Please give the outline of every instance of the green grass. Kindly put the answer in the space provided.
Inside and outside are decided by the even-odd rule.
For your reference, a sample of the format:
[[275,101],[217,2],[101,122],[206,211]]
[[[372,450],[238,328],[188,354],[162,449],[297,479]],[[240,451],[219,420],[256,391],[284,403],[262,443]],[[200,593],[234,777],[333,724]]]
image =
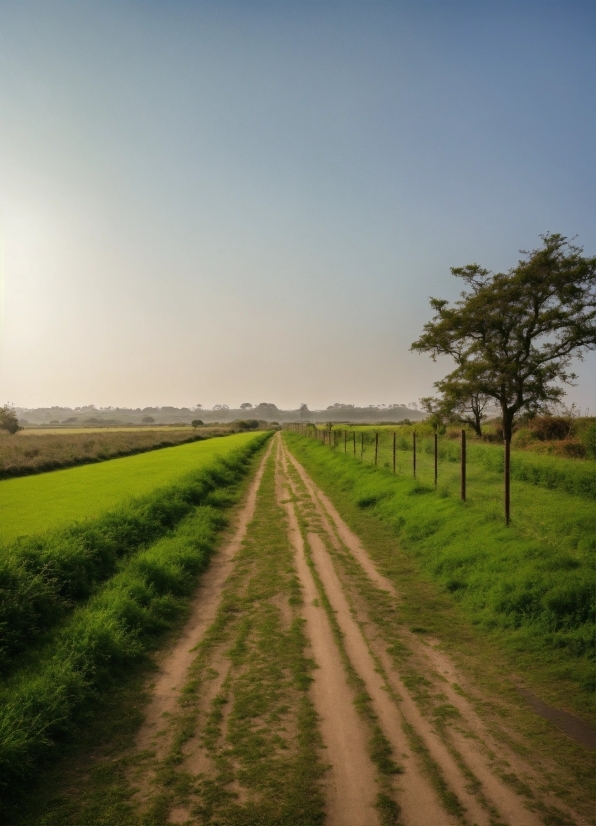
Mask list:
[[594,596],[596,588],[594,569],[594,504],[588,500],[558,491],[542,490],[522,482],[513,482],[514,522],[508,529],[503,525],[500,508],[489,496],[490,481],[483,483],[480,475],[466,504],[444,488],[435,493],[431,485],[364,464],[316,442],[287,433],[286,438],[299,459],[304,462],[323,488],[337,488],[359,507],[390,526],[403,551],[409,555],[423,575],[429,576],[465,613],[469,620],[494,636],[494,640],[527,661],[541,662],[552,678],[575,688],[570,704],[585,711],[594,696]]
[[[5,673],[17,655],[22,656],[36,639],[41,637],[77,605],[87,599],[97,586],[115,573],[119,560],[133,554],[170,531],[197,506],[212,500],[217,488],[230,487],[244,470],[251,455],[268,436],[261,434],[238,440],[221,440],[220,444],[228,449],[225,455],[205,451],[201,453],[202,462],[195,460],[195,469],[178,477],[174,483],[159,487],[143,497],[125,499],[116,509],[45,534],[21,538],[11,545],[6,545],[0,555],[0,667]],[[38,481],[32,478],[23,481]]]
[[242,433],[223,438],[192,443],[119,459],[31,476],[0,481],[0,542],[8,542],[18,537],[49,531],[78,520],[89,519],[118,506],[134,497],[139,497],[171,484],[188,473],[208,464],[257,438],[254,433]]
[[113,679],[140,660],[159,634],[179,620],[185,613],[199,573],[205,568],[225,521],[222,510],[234,501],[237,484],[249,468],[242,456],[237,457],[225,495],[210,495],[210,502],[196,508],[170,533],[121,564],[120,569],[48,636],[41,647],[30,652],[21,665],[4,683],[0,692],[0,793],[6,810],[17,800],[41,765],[60,752],[63,743],[75,730],[81,715],[92,715],[97,697],[110,689]]

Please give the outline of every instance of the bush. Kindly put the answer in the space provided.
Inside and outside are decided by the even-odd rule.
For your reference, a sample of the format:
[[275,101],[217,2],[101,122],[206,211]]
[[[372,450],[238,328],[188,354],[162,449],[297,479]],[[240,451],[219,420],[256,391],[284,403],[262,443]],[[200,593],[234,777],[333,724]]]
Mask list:
[[240,430],[246,430],[257,429],[259,428],[259,424],[258,420],[254,419],[250,420],[240,420],[236,422],[237,426]]
[[571,432],[572,426],[572,419],[568,417],[544,415],[535,417],[530,420],[528,426],[535,438],[541,441],[562,440],[567,438]]
[[15,410],[9,405],[0,406],[0,430],[4,430],[13,435],[23,428],[20,426]]

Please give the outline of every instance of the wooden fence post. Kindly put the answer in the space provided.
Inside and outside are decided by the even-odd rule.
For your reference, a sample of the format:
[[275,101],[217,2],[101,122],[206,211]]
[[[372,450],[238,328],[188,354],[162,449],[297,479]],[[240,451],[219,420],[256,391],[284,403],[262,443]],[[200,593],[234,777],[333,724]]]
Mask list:
[[465,429],[462,429],[461,434],[461,500],[465,502],[466,500],[466,433]]
[[396,471],[396,433],[394,430],[393,435],[393,472],[395,475]]
[[505,523],[508,527],[510,523],[510,450],[511,444],[509,440],[505,440],[504,469],[504,499],[505,519]]
[[413,476],[415,480],[416,478],[416,433],[414,430],[413,435]]
[[438,477],[438,435],[435,431],[434,438],[434,484],[435,488],[437,487]]

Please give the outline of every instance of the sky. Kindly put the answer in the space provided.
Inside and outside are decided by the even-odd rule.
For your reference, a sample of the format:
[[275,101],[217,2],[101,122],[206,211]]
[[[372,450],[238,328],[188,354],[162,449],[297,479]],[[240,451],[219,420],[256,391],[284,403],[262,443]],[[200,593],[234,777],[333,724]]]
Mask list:
[[[359,0],[93,0],[0,0],[0,399],[21,406],[181,406],[273,402],[280,407],[410,403],[429,393],[451,364],[408,351],[430,316],[429,296],[456,299],[461,288],[449,268],[475,262],[494,271],[507,270],[548,231],[576,237],[588,255],[596,255],[596,3],[507,0]],[[592,353],[578,367],[579,379],[568,400],[596,412],[596,357]]]

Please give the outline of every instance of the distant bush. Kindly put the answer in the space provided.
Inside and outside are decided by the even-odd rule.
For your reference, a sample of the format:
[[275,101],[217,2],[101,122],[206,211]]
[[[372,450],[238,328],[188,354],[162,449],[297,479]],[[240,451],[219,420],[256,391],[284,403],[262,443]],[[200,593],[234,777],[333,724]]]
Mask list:
[[237,427],[242,430],[246,430],[257,429],[259,428],[259,421],[255,419],[249,420],[240,420],[236,422]]
[[193,428],[204,426],[204,422],[203,421],[199,419],[194,419],[196,420],[192,420],[191,424]]
[[0,430],[4,430],[13,435],[23,428],[20,426],[15,410],[9,405],[0,406]]
[[572,426],[572,419],[569,417],[544,415],[546,416],[537,416],[531,419],[528,426],[535,438],[541,441],[558,440],[562,440],[567,438],[571,432]]

